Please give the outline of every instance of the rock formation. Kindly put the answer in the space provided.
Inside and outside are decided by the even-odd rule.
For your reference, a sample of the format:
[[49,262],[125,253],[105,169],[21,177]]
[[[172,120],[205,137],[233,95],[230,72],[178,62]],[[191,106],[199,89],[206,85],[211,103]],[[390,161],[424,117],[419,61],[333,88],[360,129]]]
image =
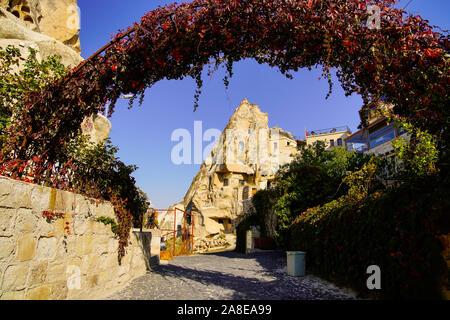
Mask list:
[[[0,0],[0,47],[5,49],[8,45],[12,45],[20,50],[23,60],[28,56],[30,47],[38,51],[38,59],[44,59],[51,55],[57,54],[62,57],[61,62],[67,67],[74,67],[84,60],[80,55],[79,26],[79,14],[76,0]],[[100,115],[93,115],[84,120],[82,126],[83,134],[89,135],[92,142],[97,143],[103,141],[108,137],[111,127],[110,120]]]
[[97,144],[103,142],[108,138],[111,128],[111,123],[105,116],[98,114],[94,114],[89,117],[85,118],[81,126],[83,135],[88,135],[92,143]]
[[257,105],[249,103],[245,98],[231,117],[225,129],[212,150],[210,155],[202,164],[182,202],[183,208],[194,215],[194,235],[198,238],[210,237],[222,233],[230,233],[234,231],[240,216],[244,213],[252,195],[258,190],[267,188],[280,166],[293,160],[297,152],[295,139],[291,134],[277,127],[273,128],[268,128],[268,114],[262,113]]
[[81,53],[79,36],[80,22],[77,4],[77,0],[0,0],[0,7],[9,12],[17,18],[17,20],[22,21],[24,26],[35,32],[55,39],[79,53]]

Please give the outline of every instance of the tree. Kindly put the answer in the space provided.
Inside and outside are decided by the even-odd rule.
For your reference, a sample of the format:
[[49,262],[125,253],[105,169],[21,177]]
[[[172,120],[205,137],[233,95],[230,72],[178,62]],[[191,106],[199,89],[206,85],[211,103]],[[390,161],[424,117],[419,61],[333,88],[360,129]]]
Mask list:
[[299,147],[300,154],[292,162],[281,167],[274,182],[276,193],[273,209],[277,219],[277,237],[281,245],[288,245],[284,242],[288,239],[288,231],[291,224],[300,214],[308,209],[331,201],[341,196],[347,192],[347,187],[343,182],[349,172],[361,169],[373,156],[346,150],[344,147],[337,147],[327,151],[324,141],[317,141],[311,145],[303,145]]

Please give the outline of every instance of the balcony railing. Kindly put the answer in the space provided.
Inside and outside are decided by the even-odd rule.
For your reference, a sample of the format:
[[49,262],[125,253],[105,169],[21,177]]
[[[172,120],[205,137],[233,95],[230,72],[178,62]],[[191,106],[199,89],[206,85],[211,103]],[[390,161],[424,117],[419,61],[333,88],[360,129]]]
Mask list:
[[340,127],[335,127],[331,128],[314,130],[307,131],[309,137],[310,136],[325,134],[340,132],[347,132],[351,133],[351,131],[348,126],[338,126]]

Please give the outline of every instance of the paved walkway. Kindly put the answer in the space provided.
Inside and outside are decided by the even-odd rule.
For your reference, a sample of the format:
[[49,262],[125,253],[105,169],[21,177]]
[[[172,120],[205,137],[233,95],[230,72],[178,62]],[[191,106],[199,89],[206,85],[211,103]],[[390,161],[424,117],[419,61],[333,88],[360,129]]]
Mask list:
[[284,252],[257,252],[247,255],[229,251],[216,253],[181,257],[177,257],[166,265],[160,265],[147,274],[136,279],[126,288],[107,298],[108,299],[133,300],[250,300],[258,299],[265,300],[353,299],[353,296],[327,282],[310,275],[303,277],[291,277],[286,274],[286,256]]

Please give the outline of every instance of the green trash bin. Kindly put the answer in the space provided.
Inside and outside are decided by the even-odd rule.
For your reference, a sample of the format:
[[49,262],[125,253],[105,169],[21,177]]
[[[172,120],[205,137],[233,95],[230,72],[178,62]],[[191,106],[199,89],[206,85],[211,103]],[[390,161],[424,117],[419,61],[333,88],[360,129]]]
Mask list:
[[298,277],[305,276],[305,254],[307,253],[300,251],[287,251],[287,274],[290,276]]

